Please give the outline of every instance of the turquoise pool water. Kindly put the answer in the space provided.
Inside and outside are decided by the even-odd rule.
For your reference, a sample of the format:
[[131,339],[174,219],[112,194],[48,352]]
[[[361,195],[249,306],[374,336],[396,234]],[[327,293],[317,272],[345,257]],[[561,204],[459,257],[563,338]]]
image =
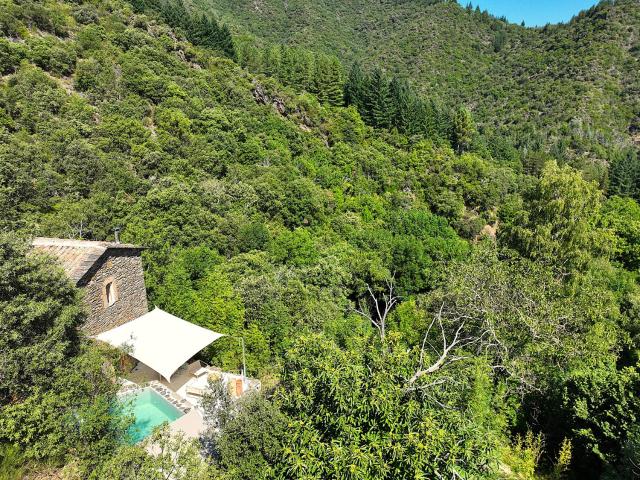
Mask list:
[[129,435],[133,444],[137,443],[149,436],[155,427],[165,422],[172,422],[184,414],[160,395],[150,388],[145,388],[138,392],[132,394],[124,395],[121,399],[123,406],[123,413],[127,415],[131,415],[135,417],[135,422],[129,429]]

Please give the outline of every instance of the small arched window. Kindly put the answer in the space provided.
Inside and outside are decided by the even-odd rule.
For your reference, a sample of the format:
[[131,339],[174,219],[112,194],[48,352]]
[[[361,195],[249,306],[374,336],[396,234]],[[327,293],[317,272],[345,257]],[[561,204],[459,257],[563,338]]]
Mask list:
[[113,280],[109,280],[105,282],[103,294],[104,304],[105,308],[110,306],[114,304],[118,299],[118,295],[117,288]]

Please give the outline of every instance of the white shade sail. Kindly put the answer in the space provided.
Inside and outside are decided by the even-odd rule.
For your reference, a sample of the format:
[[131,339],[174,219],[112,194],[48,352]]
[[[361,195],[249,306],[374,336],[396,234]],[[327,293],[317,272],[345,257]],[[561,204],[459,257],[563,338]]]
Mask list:
[[156,308],[140,317],[115,328],[99,334],[95,338],[110,344],[115,347],[124,349],[127,353],[159,373],[168,381],[179,367],[201,350],[224,335],[201,327],[181,319],[156,307]]

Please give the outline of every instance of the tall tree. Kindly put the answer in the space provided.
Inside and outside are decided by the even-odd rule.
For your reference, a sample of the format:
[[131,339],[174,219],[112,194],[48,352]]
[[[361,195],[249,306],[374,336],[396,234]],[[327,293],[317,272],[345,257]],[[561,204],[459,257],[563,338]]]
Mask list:
[[329,103],[333,105],[341,105],[343,102],[343,80],[342,67],[337,57],[320,54],[316,54],[314,58],[314,72],[313,77],[314,93],[317,94],[320,101]]
[[640,159],[636,151],[631,149],[626,151],[616,152],[615,156],[611,164],[609,172],[609,186],[608,191],[611,195],[628,196],[640,201]]
[[[320,92],[318,84],[316,82],[316,57],[310,52],[306,50],[298,48],[289,48],[289,59],[290,63],[289,70],[290,75],[289,80],[290,84],[300,90],[313,91],[315,94]],[[323,97],[320,101],[327,101]]]
[[236,59],[236,53],[232,35],[230,30],[225,23],[220,29],[218,45],[222,52],[228,57],[232,59]]
[[190,17],[186,9],[182,0],[178,0],[174,1],[163,2],[161,5],[161,13],[166,22],[171,26],[183,28],[188,31],[189,21]]
[[553,161],[545,165],[541,177],[536,184],[525,196],[524,209],[505,221],[502,232],[509,243],[525,255],[542,263],[554,267],[559,274],[564,276],[586,267],[593,257],[606,253],[613,243],[612,233],[599,227],[602,194],[594,183],[586,181],[579,172],[569,166],[560,167]]
[[261,73],[272,76],[278,76],[281,66],[281,50],[278,46],[270,45],[265,47],[262,53],[261,69]]
[[373,126],[380,128],[389,128],[391,119],[391,98],[389,88],[389,84],[384,74],[381,69],[376,68],[372,73],[365,96],[365,119]]
[[76,289],[52,258],[31,252],[28,244],[12,235],[0,234],[0,444],[8,443],[20,446],[29,458],[63,461],[72,454],[86,461],[104,454],[122,440],[121,422],[112,416],[117,386],[105,372],[105,357],[82,339],[78,329],[84,318]]
[[329,57],[327,66],[328,70],[328,75],[327,82],[325,87],[326,91],[327,100],[331,105],[340,106],[344,104],[343,92],[344,90],[344,73],[342,64],[337,57],[333,55]]
[[198,16],[194,16],[190,18],[188,36],[189,40],[194,43],[200,45],[208,45],[211,37],[211,29],[212,27],[210,19],[204,15],[200,15]]
[[358,62],[355,62],[352,66],[345,84],[344,93],[345,103],[348,105],[353,105],[362,113],[365,107],[365,95],[368,88],[368,83],[367,78]]
[[416,113],[414,107],[418,100],[414,95],[406,81],[394,76],[390,84],[391,110],[391,126],[397,128],[400,132],[404,133],[408,131],[410,126],[416,122]]
[[458,154],[460,154],[466,151],[471,147],[476,130],[475,124],[470,111],[465,106],[460,106],[456,111],[453,117],[451,141]]

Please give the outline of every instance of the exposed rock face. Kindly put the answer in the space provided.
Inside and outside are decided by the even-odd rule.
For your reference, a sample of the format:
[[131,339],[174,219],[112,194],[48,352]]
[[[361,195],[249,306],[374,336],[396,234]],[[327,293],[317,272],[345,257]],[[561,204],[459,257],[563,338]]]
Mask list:
[[281,116],[293,119],[304,131],[309,131],[313,124],[310,118],[305,111],[298,107],[291,109],[286,105],[285,101],[281,96],[267,92],[267,89],[261,84],[254,80],[252,92],[257,103],[265,105],[271,105]]
[[276,110],[282,115],[285,116],[287,113],[287,108],[285,104],[283,99],[277,96],[272,96],[267,93],[263,85],[258,83],[254,83],[253,94],[256,101],[261,104],[268,105],[273,105]]
[[94,335],[116,327],[136,318],[148,312],[148,306],[141,259],[139,250],[119,249],[110,249],[97,261],[78,284],[83,290],[84,302],[87,306],[88,317],[84,329],[89,335]]

